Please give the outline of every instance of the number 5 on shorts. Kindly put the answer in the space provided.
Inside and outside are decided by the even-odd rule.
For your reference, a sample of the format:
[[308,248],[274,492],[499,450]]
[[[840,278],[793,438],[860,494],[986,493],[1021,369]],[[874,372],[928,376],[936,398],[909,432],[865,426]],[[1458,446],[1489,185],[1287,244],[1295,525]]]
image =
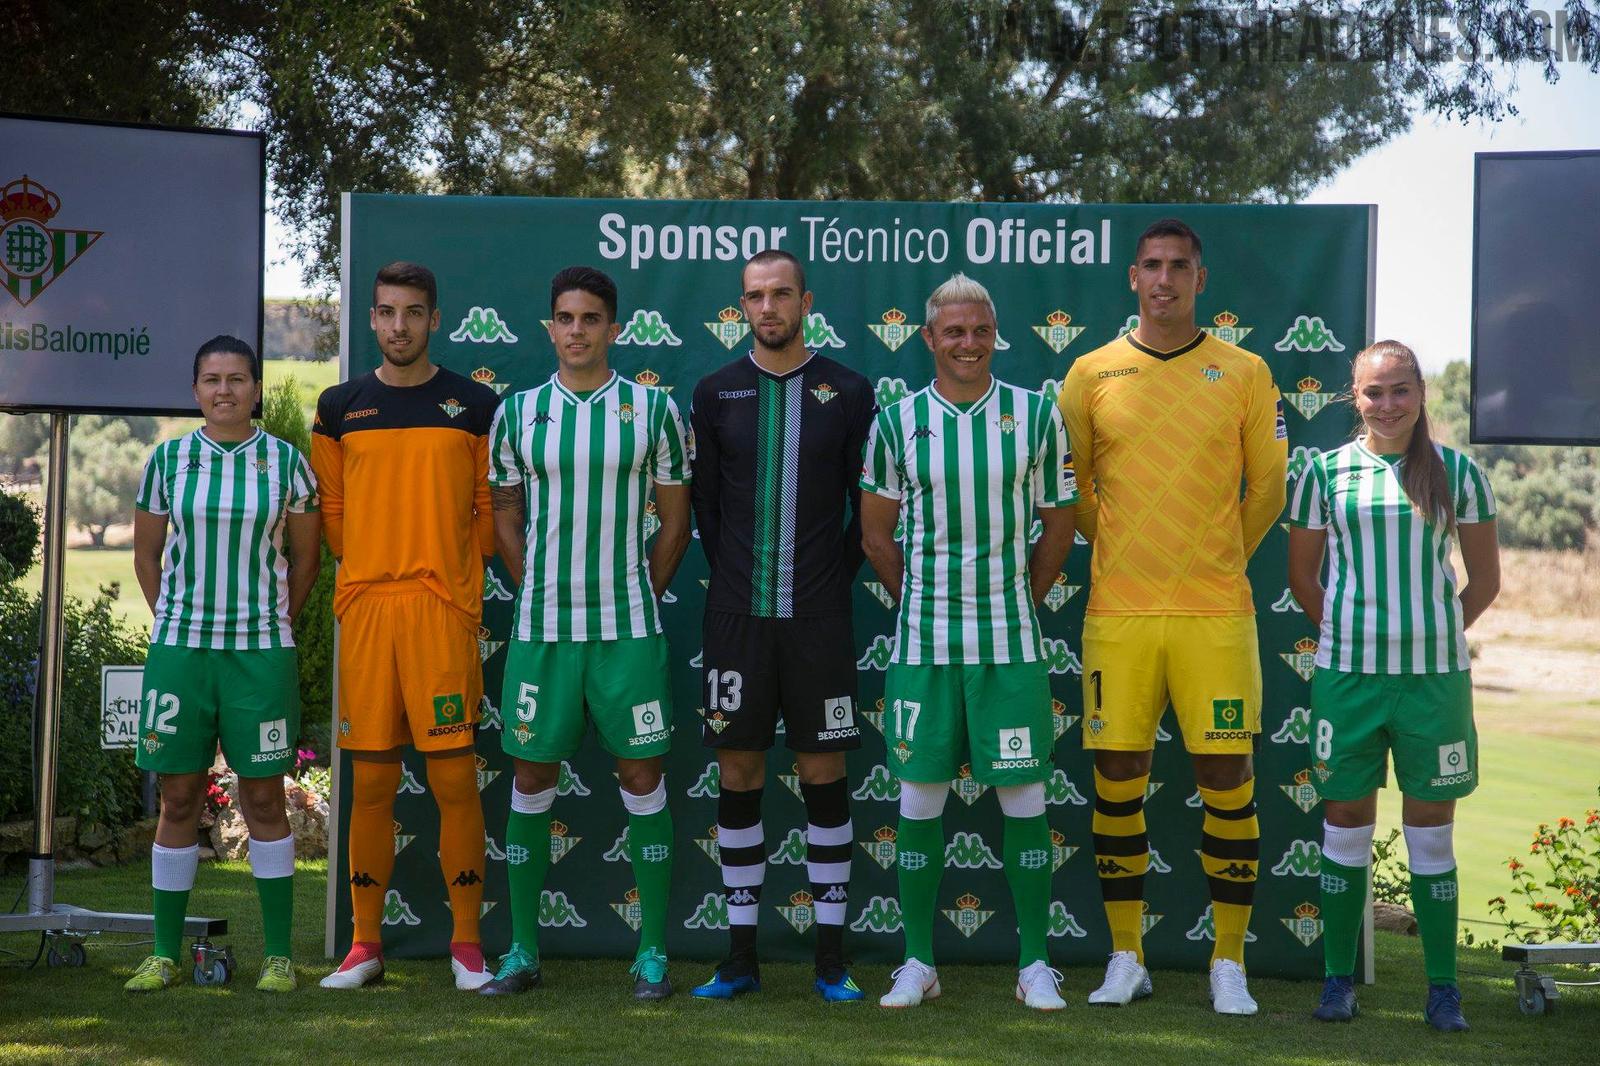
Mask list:
[[[892,707],[895,718],[895,731],[898,738],[909,742],[913,741],[917,722],[921,709],[921,702],[897,699],[893,703]],[[907,716],[902,726],[902,710]]]
[[519,684],[516,708],[517,719],[524,723],[531,723],[536,715],[539,686],[525,682]]

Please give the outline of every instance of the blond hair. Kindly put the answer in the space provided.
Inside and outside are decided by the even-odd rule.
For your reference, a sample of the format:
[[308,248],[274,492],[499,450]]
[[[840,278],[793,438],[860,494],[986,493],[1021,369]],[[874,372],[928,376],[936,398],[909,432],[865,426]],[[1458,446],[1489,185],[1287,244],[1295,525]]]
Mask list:
[[987,307],[992,319],[998,322],[993,302],[987,289],[980,283],[958,271],[935,289],[926,301],[924,322],[931,330],[939,309],[952,304],[965,303],[981,304]]

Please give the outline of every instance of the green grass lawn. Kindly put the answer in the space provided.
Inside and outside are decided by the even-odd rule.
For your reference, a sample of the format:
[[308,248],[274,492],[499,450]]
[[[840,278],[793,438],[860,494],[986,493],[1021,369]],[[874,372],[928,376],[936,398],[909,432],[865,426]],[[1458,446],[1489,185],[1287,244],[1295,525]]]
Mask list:
[[274,359],[263,362],[263,385],[268,388],[286,377],[292,376],[299,387],[307,417],[308,425],[313,414],[316,400],[322,390],[338,382],[339,370],[337,358],[320,362],[301,360]]
[[[1052,1015],[1029,1013],[1012,1000],[1014,971],[1004,966],[949,966],[942,970],[943,999],[910,1012],[885,1012],[871,1003],[826,1007],[811,994],[809,966],[776,963],[763,968],[764,992],[727,1005],[693,1001],[686,986],[703,976],[703,965],[681,964],[672,971],[680,993],[659,1006],[633,1003],[623,961],[550,961],[544,988],[512,1000],[487,1000],[454,990],[444,961],[397,961],[381,986],[358,992],[330,992],[314,986],[331,965],[319,957],[325,864],[302,864],[297,888],[302,989],[285,997],[254,992],[260,943],[255,895],[246,864],[203,865],[191,911],[229,919],[241,971],[227,988],[180,987],[154,996],[131,997],[119,987],[148,949],[123,938],[91,939],[87,969],[22,969],[37,946],[37,936],[0,936],[0,948],[18,953],[0,967],[0,1062],[241,1063],[500,1061],[552,1058],[573,1062],[645,1064],[747,1062],[822,1063],[1035,1063],[1044,1058],[1124,1066],[1131,1061],[1234,1064],[1476,1064],[1592,1062],[1595,1036],[1600,1032],[1600,989],[1571,989],[1555,1015],[1531,1019],[1517,1013],[1510,966],[1483,950],[1464,953],[1462,981],[1471,1034],[1445,1036],[1428,1030],[1419,1018],[1424,980],[1417,940],[1384,934],[1378,941],[1379,985],[1361,991],[1362,1017],[1350,1026],[1325,1026],[1310,1020],[1317,984],[1257,978],[1251,985],[1263,1011],[1255,1019],[1221,1018],[1210,1012],[1201,973],[1156,972],[1156,997],[1124,1010],[1091,1010],[1082,1003],[1099,971],[1077,967],[1066,972],[1067,1011]],[[148,905],[148,868],[138,864],[118,869],[63,871],[56,882],[58,899],[103,909],[144,910]],[[856,979],[875,998],[888,984],[887,967],[863,966]],[[0,878],[0,898],[16,896],[20,878]]]

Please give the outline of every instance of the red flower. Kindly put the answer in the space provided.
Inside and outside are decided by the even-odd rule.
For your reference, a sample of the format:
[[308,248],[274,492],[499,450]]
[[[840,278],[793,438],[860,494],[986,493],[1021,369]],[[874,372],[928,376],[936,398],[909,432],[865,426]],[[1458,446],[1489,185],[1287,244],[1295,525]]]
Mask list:
[[1564,829],[1576,825],[1573,819],[1564,816],[1559,819],[1559,828]]
[[1523,868],[1523,864],[1513,858],[1508,860],[1508,868],[1513,871]]

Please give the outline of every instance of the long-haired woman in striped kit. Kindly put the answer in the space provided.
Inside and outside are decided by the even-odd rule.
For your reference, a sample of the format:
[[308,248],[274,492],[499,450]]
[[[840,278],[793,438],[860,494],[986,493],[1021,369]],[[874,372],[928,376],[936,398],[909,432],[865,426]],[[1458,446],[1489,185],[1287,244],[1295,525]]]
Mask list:
[[129,991],[159,991],[179,981],[184,914],[198,863],[197,825],[204,798],[206,773],[219,745],[239,780],[240,807],[250,833],[249,856],[262,904],[264,956],[258,990],[289,991],[297,984],[290,953],[295,843],[286,816],[282,777],[294,764],[301,706],[292,625],[318,573],[320,522],[315,484],[309,463],[294,446],[252,426],[251,415],[261,395],[261,365],[247,342],[220,335],[201,345],[194,359],[193,391],[206,422],[192,432],[154,447],[134,503],[134,559],[136,575],[154,617],[143,682],[136,764],[160,776],[162,809],[152,852],[154,948],[125,986]]
[[[1494,600],[1500,584],[1493,494],[1484,474],[1469,456],[1432,440],[1425,408],[1425,387],[1416,356],[1406,345],[1387,339],[1364,349],[1354,360],[1352,393],[1361,428],[1354,441],[1311,459],[1301,476],[1290,506],[1289,578],[1293,595],[1320,632],[1312,694],[1312,775],[1325,804],[1321,888],[1326,980],[1315,1018],[1348,1022],[1357,1012],[1353,973],[1375,826],[1378,788],[1386,784],[1389,752],[1403,795],[1403,825],[1412,877],[1411,891],[1429,984],[1423,1017],[1437,1030],[1466,1030],[1456,978],[1457,876],[1452,842],[1455,801],[1476,789],[1478,778],[1469,655],[1464,632]],[[1451,563],[1451,548],[1459,542],[1467,580],[1461,584]]]

